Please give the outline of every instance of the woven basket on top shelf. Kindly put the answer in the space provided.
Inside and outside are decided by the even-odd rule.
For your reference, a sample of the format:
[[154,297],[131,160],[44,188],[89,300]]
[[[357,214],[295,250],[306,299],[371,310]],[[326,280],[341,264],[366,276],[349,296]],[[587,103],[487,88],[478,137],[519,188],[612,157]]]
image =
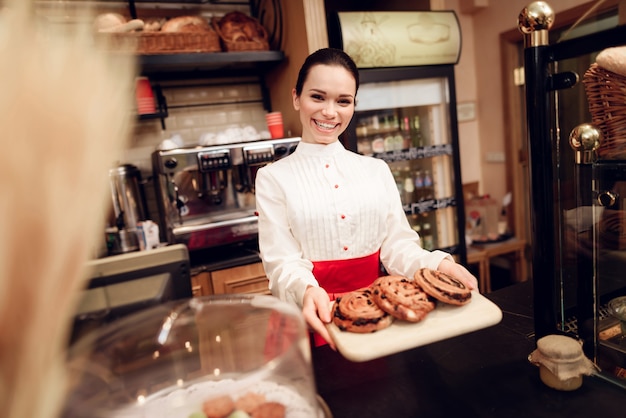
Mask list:
[[112,48],[128,50],[138,54],[146,55],[187,53],[218,52],[222,51],[219,38],[216,32],[212,30],[210,31],[196,32],[139,32],[106,34]]
[[607,70],[595,63],[584,73],[583,81],[589,105],[589,109],[592,119],[592,123],[601,131],[603,138],[597,152],[599,159],[626,159],[626,77]]
[[[262,51],[269,50],[268,34],[264,27],[255,19],[250,17],[245,17],[242,13],[236,12],[232,12],[221,18],[213,18],[211,22],[214,29],[219,36],[222,46],[224,51],[230,52],[239,51]],[[244,40],[243,37],[235,39],[231,39],[224,33],[220,30],[220,22],[224,19],[228,19],[229,14],[239,19],[245,19],[246,23],[252,27],[254,32],[257,36],[252,40]]]

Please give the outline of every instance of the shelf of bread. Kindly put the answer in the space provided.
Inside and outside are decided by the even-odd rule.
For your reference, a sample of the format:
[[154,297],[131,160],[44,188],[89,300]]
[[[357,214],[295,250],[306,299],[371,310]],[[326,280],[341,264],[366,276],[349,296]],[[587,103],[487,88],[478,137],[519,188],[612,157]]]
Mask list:
[[139,63],[144,71],[171,71],[241,69],[262,69],[269,64],[281,62],[285,57],[281,51],[270,50],[267,31],[256,19],[236,11],[209,20],[201,16],[180,16],[164,19],[129,20],[120,14],[106,13],[98,16],[94,23],[99,39],[104,42],[105,47],[117,52],[126,52],[136,54],[139,58]]

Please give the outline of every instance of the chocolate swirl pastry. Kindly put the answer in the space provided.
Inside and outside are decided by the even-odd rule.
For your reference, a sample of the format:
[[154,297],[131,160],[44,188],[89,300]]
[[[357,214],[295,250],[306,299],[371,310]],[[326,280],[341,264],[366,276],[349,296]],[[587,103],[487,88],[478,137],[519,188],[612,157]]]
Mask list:
[[358,333],[371,333],[388,327],[393,321],[393,317],[379,307],[372,299],[372,291],[368,286],[348,293],[336,299],[331,313],[332,321],[340,330]]
[[405,277],[389,275],[378,278],[372,285],[372,290],[373,298],[377,305],[383,310],[396,318],[410,322],[418,322],[425,318],[427,314],[435,308],[435,304],[416,282]]
[[463,305],[469,303],[471,299],[471,292],[464,283],[457,279],[444,273],[426,268],[422,268],[415,273],[415,280],[427,294],[442,302],[454,305]]

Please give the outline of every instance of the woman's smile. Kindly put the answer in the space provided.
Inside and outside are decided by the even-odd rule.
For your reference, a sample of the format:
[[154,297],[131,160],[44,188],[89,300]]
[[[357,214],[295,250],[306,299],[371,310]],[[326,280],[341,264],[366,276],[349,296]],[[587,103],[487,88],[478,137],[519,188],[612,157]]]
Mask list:
[[340,126],[340,123],[326,121],[322,121],[314,119],[313,118],[313,122],[321,129],[327,131],[331,131],[337,127]]

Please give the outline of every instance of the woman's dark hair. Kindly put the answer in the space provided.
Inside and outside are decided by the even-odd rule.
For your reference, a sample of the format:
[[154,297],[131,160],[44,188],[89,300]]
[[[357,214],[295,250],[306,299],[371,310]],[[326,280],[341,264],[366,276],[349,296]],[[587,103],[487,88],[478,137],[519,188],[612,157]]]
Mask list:
[[299,72],[295,88],[297,96],[301,95],[304,83],[308,76],[311,68],[316,65],[322,65],[339,66],[344,68],[352,74],[355,80],[356,86],[356,91],[358,91],[359,85],[359,74],[357,66],[350,56],[340,49],[332,48],[323,48],[309,55],[304,62]]

